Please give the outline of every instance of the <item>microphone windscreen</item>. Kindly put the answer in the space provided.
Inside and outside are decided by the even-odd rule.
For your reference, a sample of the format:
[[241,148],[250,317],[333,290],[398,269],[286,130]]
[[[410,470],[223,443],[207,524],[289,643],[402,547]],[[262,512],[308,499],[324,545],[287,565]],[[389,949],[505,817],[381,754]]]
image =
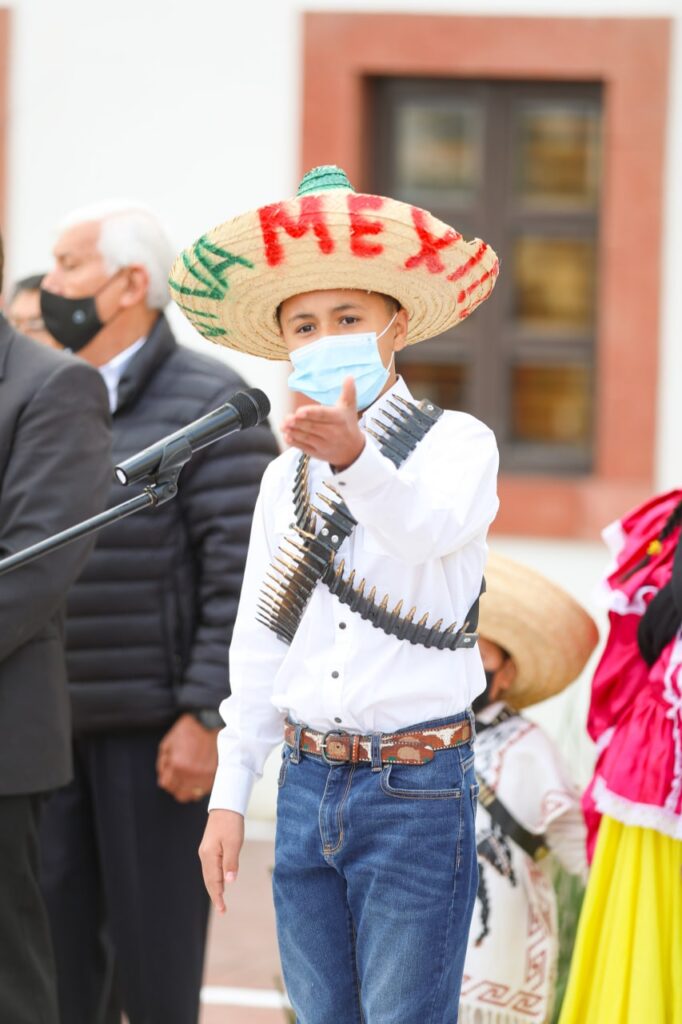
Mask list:
[[262,390],[255,388],[250,388],[246,390],[238,392],[229,399],[229,404],[233,406],[239,414],[242,424],[242,429],[248,428],[257,425],[267,418],[271,408],[269,399]]

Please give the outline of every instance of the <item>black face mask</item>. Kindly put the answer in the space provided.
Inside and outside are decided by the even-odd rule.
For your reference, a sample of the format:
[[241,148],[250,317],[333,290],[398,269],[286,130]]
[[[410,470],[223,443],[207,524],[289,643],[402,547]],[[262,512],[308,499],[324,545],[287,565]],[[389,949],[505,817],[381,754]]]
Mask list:
[[490,694],[494,677],[495,677],[496,671],[484,670],[486,678],[486,688],[481,694],[476,697],[472,703],[472,709],[475,715],[479,713],[490,704]]
[[59,343],[74,352],[80,351],[106,326],[99,316],[96,306],[96,298],[121,271],[117,271],[93,295],[75,299],[65,297],[41,288],[40,295],[40,303],[41,311],[46,328]]

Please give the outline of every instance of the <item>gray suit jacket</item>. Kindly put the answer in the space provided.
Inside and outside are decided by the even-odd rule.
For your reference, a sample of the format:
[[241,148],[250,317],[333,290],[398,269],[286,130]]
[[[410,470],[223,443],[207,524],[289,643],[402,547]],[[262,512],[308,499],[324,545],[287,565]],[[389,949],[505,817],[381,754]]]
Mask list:
[[[98,372],[69,354],[57,352],[21,336],[0,315],[0,559],[103,510],[111,479],[110,446],[110,420],[106,389]],[[70,721],[63,648],[63,603],[68,588],[77,577],[94,542],[94,536],[69,545],[22,568],[0,576],[0,796],[46,791],[64,784],[70,777]]]

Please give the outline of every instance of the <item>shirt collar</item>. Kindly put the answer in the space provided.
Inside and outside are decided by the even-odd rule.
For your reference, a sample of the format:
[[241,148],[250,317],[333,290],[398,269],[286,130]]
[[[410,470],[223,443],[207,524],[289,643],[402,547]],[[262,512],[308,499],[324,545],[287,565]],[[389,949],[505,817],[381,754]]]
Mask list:
[[116,410],[118,403],[118,386],[124,371],[135,354],[139,351],[146,341],[145,335],[114,356],[111,360],[99,367],[99,371],[103,378],[108,391],[110,408],[112,413]]
[[390,409],[389,402],[397,397],[403,398],[407,401],[414,402],[414,399],[402,376],[398,375],[395,383],[366,409],[362,413],[360,420],[361,427],[365,428],[369,420],[375,419],[380,412]]

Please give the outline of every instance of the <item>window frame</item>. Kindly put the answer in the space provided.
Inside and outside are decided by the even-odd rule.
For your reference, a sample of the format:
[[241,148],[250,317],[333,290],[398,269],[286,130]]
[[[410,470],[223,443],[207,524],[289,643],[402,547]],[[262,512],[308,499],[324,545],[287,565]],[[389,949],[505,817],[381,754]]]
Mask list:
[[[593,322],[589,331],[574,334],[564,331],[552,339],[515,325],[511,307],[514,299],[513,273],[502,273],[493,297],[467,322],[445,335],[447,346],[439,345],[444,364],[464,361],[472,378],[467,385],[468,410],[495,429],[504,471],[582,475],[592,471],[594,459],[596,344],[596,296]],[[531,233],[541,237],[587,238],[595,242],[595,272],[599,239],[600,195],[591,208],[529,209],[514,201],[515,142],[513,127],[518,118],[520,104],[552,101],[597,110],[603,123],[603,99],[601,83],[461,79],[451,78],[377,77],[370,81],[370,132],[373,146],[368,188],[374,193],[401,196],[396,174],[397,117],[409,102],[442,105],[475,103],[479,105],[482,179],[472,204],[437,204],[428,206],[433,214],[453,225],[467,237],[480,236],[495,248],[503,267],[513,268],[513,248],[516,236]],[[530,361],[549,366],[562,362],[590,368],[591,380],[588,392],[591,426],[589,445],[523,441],[513,436],[511,378],[515,367],[524,356]],[[418,351],[409,349],[402,353],[398,363],[435,362],[432,343]],[[411,196],[405,201],[419,203],[420,196]],[[476,348],[462,359],[462,349]]]

